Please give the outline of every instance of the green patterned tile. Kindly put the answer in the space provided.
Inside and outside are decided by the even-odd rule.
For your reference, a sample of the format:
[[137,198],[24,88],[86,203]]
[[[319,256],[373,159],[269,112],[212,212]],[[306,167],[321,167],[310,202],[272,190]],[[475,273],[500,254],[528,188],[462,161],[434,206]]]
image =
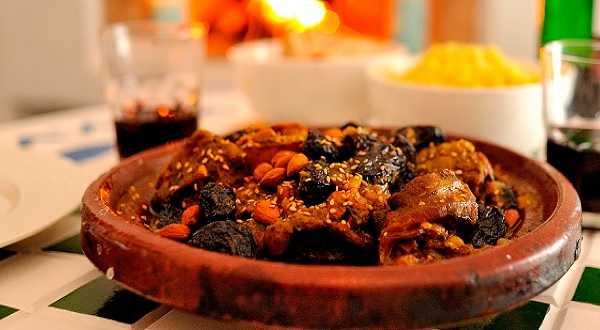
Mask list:
[[0,261],[5,259],[17,253],[4,249],[0,249]]
[[84,314],[93,315],[121,322],[130,324],[134,323],[160,305],[136,295],[120,287],[115,283],[101,276],[70,293],[64,297],[49,306]]
[[518,308],[500,315],[490,320],[460,328],[462,330],[503,330],[507,329],[532,330],[537,330],[541,325],[550,307],[548,304],[532,301]]
[[66,239],[53,245],[44,248],[43,251],[55,251],[62,252],[73,253],[84,254],[81,248],[80,239],[80,235],[78,234],[74,236]]
[[0,305],[0,319],[2,319],[12,314],[17,311],[17,310],[10,307],[4,306],[5,305]]
[[586,266],[580,279],[572,300],[580,302],[589,303],[597,305],[600,305],[600,269],[589,267]]

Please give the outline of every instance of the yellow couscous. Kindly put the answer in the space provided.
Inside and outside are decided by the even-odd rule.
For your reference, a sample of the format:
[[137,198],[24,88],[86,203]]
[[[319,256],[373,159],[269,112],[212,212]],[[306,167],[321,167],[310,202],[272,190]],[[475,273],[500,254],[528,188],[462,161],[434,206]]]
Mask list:
[[436,85],[462,87],[499,87],[519,85],[540,82],[539,72],[518,63],[508,58],[496,47],[455,43],[445,43],[431,46],[423,55],[416,65],[404,72],[390,72],[389,77],[394,80],[426,85]]

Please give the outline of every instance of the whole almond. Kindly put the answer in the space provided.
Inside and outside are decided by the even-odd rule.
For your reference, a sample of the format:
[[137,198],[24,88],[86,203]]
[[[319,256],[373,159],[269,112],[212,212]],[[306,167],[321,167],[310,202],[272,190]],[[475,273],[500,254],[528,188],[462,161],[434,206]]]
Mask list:
[[274,168],[272,169],[266,173],[264,175],[260,181],[260,186],[263,187],[269,188],[273,188],[280,184],[285,178],[286,173],[286,169],[282,168]]
[[265,162],[260,164],[254,169],[253,174],[256,180],[259,181],[263,178],[264,175],[273,168],[270,164]]
[[275,223],[279,219],[280,215],[280,211],[278,207],[274,204],[266,200],[262,200],[257,203],[252,214],[252,218],[256,221],[263,224],[268,225]]
[[273,158],[271,162],[273,166],[273,167],[280,168],[286,168],[288,163],[290,160],[295,154],[295,152],[286,150],[284,150],[276,153]]
[[183,225],[190,226],[196,225],[199,219],[200,211],[200,206],[198,205],[192,205],[184,210],[181,217],[181,222]]
[[189,236],[191,232],[190,228],[184,224],[180,224],[174,223],[161,228],[158,232],[160,236],[175,240],[180,241],[186,240]]
[[197,178],[199,179],[206,178],[208,175],[208,170],[206,166],[204,165],[200,165],[197,170]]
[[292,176],[299,172],[300,171],[309,163],[309,159],[305,155],[301,153],[296,153],[290,160],[287,165],[287,174],[288,176]]

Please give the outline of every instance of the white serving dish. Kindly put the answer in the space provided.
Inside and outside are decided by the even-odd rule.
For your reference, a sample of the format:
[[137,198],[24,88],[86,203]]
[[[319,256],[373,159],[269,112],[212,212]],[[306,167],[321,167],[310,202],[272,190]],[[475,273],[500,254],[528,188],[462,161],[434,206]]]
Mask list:
[[508,87],[480,88],[468,88],[437,86],[426,86],[399,82],[389,79],[386,75],[389,69],[399,73],[415,64],[416,58],[380,59],[370,65],[367,74],[367,92],[371,115],[368,121],[373,125],[436,125],[446,131],[495,143],[526,155],[540,158],[544,156],[545,136],[542,109],[542,83]]
[[78,206],[86,184],[91,179],[89,174],[82,168],[53,154],[1,148],[0,155],[2,162],[0,169],[0,248],[36,234],[55,223]]
[[[366,83],[365,74],[368,63],[374,58],[374,54],[360,56],[354,55],[346,57],[331,57],[320,59],[292,58],[284,57],[282,44],[275,40],[260,40],[243,43],[233,47],[227,56],[233,64],[235,82],[248,99],[250,106],[260,114],[266,121],[299,121],[307,124],[332,125],[350,121],[363,121],[367,115]],[[377,56],[401,56],[405,53],[399,46],[383,54],[377,54]]]

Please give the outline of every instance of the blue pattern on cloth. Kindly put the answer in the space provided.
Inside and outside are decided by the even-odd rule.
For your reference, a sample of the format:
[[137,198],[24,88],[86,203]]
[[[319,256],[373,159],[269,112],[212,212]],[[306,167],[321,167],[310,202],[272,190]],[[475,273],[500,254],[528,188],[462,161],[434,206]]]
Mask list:
[[62,152],[62,156],[70,159],[76,162],[80,162],[85,161],[89,159],[97,157],[110,151],[114,147],[113,143],[105,143],[101,144],[82,147],[65,151]]

